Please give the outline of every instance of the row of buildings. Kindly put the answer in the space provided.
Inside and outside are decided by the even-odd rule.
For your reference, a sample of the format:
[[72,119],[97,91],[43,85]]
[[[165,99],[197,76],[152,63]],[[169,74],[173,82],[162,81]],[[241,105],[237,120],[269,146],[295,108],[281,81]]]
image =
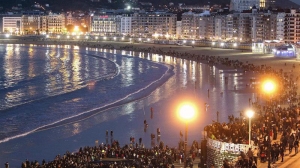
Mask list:
[[180,20],[176,14],[165,12],[126,12],[122,13],[108,12],[102,12],[91,14],[81,17],[81,19],[76,18],[69,13],[61,14],[50,13],[46,15],[39,13],[24,13],[21,15],[10,15],[2,16],[2,30],[4,33],[19,34],[59,34],[74,33],[66,29],[67,25],[82,25],[87,27],[88,33],[100,35],[124,35],[138,37],[146,37],[178,39],[203,39],[212,41],[216,41],[220,40],[225,41],[254,42],[261,42],[267,40],[275,40],[293,43],[300,41],[300,13],[294,9],[282,10],[259,10],[254,6],[249,10],[244,10],[241,12],[233,13],[225,12],[211,13],[207,10],[200,13],[188,12],[183,13]]

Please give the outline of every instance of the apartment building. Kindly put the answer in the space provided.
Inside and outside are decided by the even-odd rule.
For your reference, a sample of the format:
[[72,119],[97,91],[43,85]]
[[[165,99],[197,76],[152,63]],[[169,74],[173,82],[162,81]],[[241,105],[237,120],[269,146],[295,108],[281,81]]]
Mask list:
[[295,43],[300,41],[300,13],[298,12],[294,9],[291,9],[285,13],[285,17],[284,24],[285,26],[284,41],[288,43]]
[[214,28],[215,39],[218,40],[225,40],[226,38],[226,33],[227,35],[226,28],[226,15],[217,15],[213,18],[215,19],[214,24],[215,30]]
[[120,31],[117,32],[121,32],[119,33],[125,35],[130,35],[132,32],[132,14],[125,14],[121,15],[120,27]]
[[253,5],[254,6],[259,9],[268,9],[270,7],[274,6],[275,2],[275,0],[231,0],[230,5],[230,9],[237,12],[243,12],[241,11],[252,9]]
[[182,21],[177,21],[176,24],[176,37],[177,39],[181,39],[182,37],[182,33],[181,35],[182,31]]
[[246,10],[248,11],[244,11],[240,13],[239,14],[238,19],[237,32],[238,30],[237,37],[237,41],[244,42],[250,42],[252,41],[251,32],[252,34],[251,22],[252,10]]
[[259,11],[256,9],[252,9],[252,14],[250,18],[251,34],[251,41],[254,42],[262,42],[266,40],[270,40],[271,38],[271,22],[270,18],[271,14],[270,12]]
[[6,16],[2,18],[2,32],[7,33],[15,34],[19,34],[19,33],[21,29],[21,23],[22,17],[18,15],[9,15],[11,16]]
[[276,30],[275,28],[276,34],[276,38],[274,38],[274,39],[282,41],[285,37],[284,38],[285,32],[285,12],[280,12],[275,15],[276,17],[276,21],[274,21],[276,25]]
[[65,19],[65,15],[63,14],[50,13],[46,16],[45,20],[46,18],[46,23],[47,23],[46,27],[46,31],[49,33],[54,34],[59,34],[64,32],[65,30],[65,25],[66,27],[65,22],[66,24]]
[[[201,32],[202,36],[205,36],[203,31],[205,30],[209,31],[206,26],[210,25],[207,23],[205,23],[211,20],[203,19],[203,17],[210,16],[210,12],[209,11],[205,11],[202,13],[194,13],[191,11],[190,11],[182,14],[182,33],[181,33],[183,38],[191,38],[195,39],[196,38],[200,38],[200,25],[201,27]],[[205,25],[202,25],[203,24]]]
[[26,12],[22,13],[21,24],[21,34],[40,34],[41,30],[42,22],[42,17],[44,14],[44,13],[36,11],[31,11],[33,12]]
[[105,13],[103,14],[95,14],[92,16],[91,17],[91,31],[92,33],[96,33],[100,35],[105,35],[116,34],[117,32],[117,16],[119,15],[113,14],[109,14]]
[[146,12],[144,13],[134,13],[132,19],[132,34],[133,36],[144,37],[152,37],[153,35],[157,35],[164,36],[168,38],[175,38],[176,34],[176,27],[177,15],[175,14],[163,12]]

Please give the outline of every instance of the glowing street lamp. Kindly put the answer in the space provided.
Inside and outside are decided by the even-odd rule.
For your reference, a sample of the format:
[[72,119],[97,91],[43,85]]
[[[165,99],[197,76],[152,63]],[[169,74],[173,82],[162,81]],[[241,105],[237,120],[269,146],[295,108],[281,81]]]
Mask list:
[[79,26],[74,26],[74,30],[75,34],[79,32]]
[[152,35],[157,39],[159,35],[156,33],[154,34]]
[[168,40],[170,36],[171,35],[167,34],[165,36]]
[[186,162],[187,154],[187,144],[188,128],[188,121],[194,118],[195,114],[195,109],[192,105],[188,104],[185,104],[180,107],[179,114],[180,118],[184,120],[185,122],[185,135],[184,152],[184,168],[186,168],[187,164]]
[[[271,94],[275,92],[276,88],[276,86],[274,82],[275,81],[269,80],[265,80],[267,81],[263,82],[262,88],[263,92],[268,93],[266,94]],[[271,164],[270,159],[271,161],[271,154],[270,156],[271,150],[271,146],[270,133],[269,135],[270,129],[270,121],[268,121],[268,168],[271,168]],[[271,104],[271,99],[270,102]],[[270,95],[269,96],[270,98]]]
[[254,111],[249,109],[249,110],[246,111],[246,114],[249,119],[249,147],[251,144],[251,118],[253,117],[254,113]]
[[276,87],[274,82],[270,80],[266,81],[263,83],[263,91],[269,94],[274,92]]

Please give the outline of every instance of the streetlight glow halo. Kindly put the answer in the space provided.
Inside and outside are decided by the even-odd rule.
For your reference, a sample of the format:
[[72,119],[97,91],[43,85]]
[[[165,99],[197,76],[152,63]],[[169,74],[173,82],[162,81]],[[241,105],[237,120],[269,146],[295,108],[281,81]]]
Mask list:
[[263,86],[263,90],[267,93],[271,93],[274,92],[276,87],[274,82],[269,80],[265,82],[264,82]]
[[181,106],[179,112],[180,117],[185,120],[189,120],[193,118],[195,115],[195,109],[192,105],[188,104],[185,104]]
[[246,114],[248,118],[252,118],[254,115],[254,111],[250,109],[249,108],[246,112]]

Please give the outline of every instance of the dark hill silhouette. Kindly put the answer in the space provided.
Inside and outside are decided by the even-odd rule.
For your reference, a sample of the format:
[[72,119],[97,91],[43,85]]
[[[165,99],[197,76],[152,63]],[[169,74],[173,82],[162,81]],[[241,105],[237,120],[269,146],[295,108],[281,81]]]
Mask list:
[[[70,10],[86,10],[93,8],[114,8],[112,9],[120,8],[124,8],[123,0],[112,0],[112,3],[108,3],[108,0],[100,0],[100,2],[91,2],[91,0],[24,0],[0,0],[0,6],[1,6],[5,9],[10,9],[14,6],[17,6],[17,4],[22,4],[23,9],[33,9],[32,7],[35,3],[35,2],[40,4],[44,7],[46,3],[50,5],[51,9],[58,11],[65,10],[63,11]],[[216,4],[224,6],[230,4],[230,0],[175,0],[139,0],[139,2],[150,2],[155,6],[163,5],[167,5],[170,3],[168,2],[172,2],[177,6],[179,2],[180,3],[184,3],[187,5],[214,5]],[[299,5],[296,4],[288,0],[276,0],[276,4],[274,5],[275,7],[286,8],[299,8]],[[124,1],[128,1],[130,0],[126,0]]]

